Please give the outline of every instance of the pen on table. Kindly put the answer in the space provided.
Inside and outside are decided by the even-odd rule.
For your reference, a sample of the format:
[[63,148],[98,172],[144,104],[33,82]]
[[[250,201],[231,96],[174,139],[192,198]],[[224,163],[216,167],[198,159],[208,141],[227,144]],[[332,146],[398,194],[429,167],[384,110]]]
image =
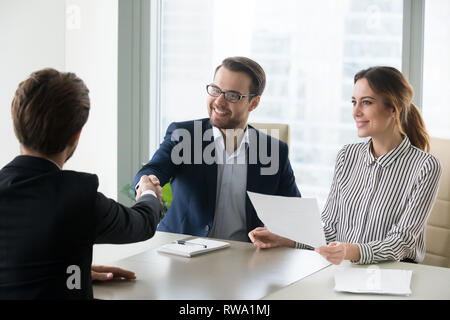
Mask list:
[[190,242],[183,240],[178,240],[174,241],[178,244],[185,245],[196,245],[204,247],[202,248],[207,248],[207,246],[203,244],[201,244]]

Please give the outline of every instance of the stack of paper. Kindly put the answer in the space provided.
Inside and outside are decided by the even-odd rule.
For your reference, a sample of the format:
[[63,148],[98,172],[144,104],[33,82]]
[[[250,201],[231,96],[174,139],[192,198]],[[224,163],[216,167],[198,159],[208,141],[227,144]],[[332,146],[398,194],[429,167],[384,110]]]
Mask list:
[[193,239],[185,240],[183,244],[176,243],[172,243],[164,245],[156,250],[159,252],[171,254],[178,255],[186,257],[190,257],[204,253],[225,248],[229,247],[231,243],[220,241],[201,238],[195,238]]
[[378,267],[369,267],[367,268],[338,268],[335,274],[335,290],[343,292],[360,293],[385,294],[394,295],[403,295],[407,296],[411,294],[410,284],[412,275],[412,270],[401,270],[381,269]]

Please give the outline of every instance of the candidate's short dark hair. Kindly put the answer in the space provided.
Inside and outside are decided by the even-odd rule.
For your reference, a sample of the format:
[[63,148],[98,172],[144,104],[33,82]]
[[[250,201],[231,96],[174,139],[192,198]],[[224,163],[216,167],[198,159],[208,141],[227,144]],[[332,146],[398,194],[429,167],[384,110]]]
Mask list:
[[63,151],[72,137],[80,131],[88,119],[90,108],[89,91],[84,82],[73,73],[63,73],[51,68],[47,68],[32,73],[29,78],[19,84],[12,102],[11,110],[15,134],[22,145],[36,152],[47,155],[52,155]]
[[254,94],[261,96],[265,88],[266,82],[266,76],[264,71],[262,67],[258,63],[251,59],[244,57],[229,57],[222,61],[221,65],[216,68],[215,75],[222,66],[231,71],[238,72],[242,72],[246,74],[251,78],[252,82],[249,89],[249,93]]

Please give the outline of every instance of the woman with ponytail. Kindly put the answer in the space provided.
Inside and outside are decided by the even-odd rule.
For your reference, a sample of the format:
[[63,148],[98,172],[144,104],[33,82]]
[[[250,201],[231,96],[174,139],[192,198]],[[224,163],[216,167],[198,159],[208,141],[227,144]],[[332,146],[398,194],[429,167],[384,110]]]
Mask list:
[[[391,67],[373,67],[356,73],[354,80],[353,114],[359,137],[371,137],[368,142],[345,145],[338,153],[332,186],[322,216],[322,220],[328,245],[314,249],[332,263],[339,264],[345,259],[362,264],[370,264],[388,260],[412,262],[421,262],[425,254],[425,234],[426,222],[435,200],[442,168],[438,160],[429,153],[429,139],[423,120],[417,107],[412,103],[413,89],[401,72]],[[262,248],[285,246],[302,249],[306,246],[272,233],[265,228],[257,228],[248,234],[255,246]]]

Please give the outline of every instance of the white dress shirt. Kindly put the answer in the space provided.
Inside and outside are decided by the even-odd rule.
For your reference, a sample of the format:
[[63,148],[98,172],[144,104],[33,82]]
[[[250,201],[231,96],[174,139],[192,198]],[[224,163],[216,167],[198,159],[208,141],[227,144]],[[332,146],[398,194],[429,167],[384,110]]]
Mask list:
[[225,148],[224,138],[219,128],[213,127],[217,168],[217,180],[216,203],[214,222],[212,227],[208,235],[209,237],[241,241],[248,241],[246,219],[246,198],[247,176],[247,150],[249,141],[248,128],[245,129],[244,135],[238,148],[232,154],[228,155]]

